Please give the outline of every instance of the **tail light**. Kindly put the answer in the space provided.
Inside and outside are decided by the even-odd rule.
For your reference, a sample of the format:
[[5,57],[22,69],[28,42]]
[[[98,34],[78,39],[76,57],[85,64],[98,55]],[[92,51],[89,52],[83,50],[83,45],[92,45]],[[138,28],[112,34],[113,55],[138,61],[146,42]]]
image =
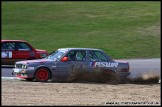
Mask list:
[[129,72],[129,69],[121,69],[121,72]]
[[130,66],[128,64],[128,68],[125,68],[121,69],[121,72],[129,72],[129,70]]

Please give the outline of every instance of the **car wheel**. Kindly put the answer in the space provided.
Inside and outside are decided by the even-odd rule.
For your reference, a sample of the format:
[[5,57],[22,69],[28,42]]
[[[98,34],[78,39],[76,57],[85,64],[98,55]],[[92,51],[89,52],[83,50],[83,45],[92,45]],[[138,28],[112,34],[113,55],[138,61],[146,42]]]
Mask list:
[[35,81],[43,82],[47,82],[50,76],[49,70],[46,68],[42,68],[44,67],[37,69],[35,75]]
[[126,77],[128,76],[123,76],[125,77],[120,77],[120,79],[118,80],[120,84],[126,84],[132,82]]
[[102,74],[102,82],[106,83],[115,84],[119,82],[116,80],[116,76],[114,72],[112,71],[103,71]]

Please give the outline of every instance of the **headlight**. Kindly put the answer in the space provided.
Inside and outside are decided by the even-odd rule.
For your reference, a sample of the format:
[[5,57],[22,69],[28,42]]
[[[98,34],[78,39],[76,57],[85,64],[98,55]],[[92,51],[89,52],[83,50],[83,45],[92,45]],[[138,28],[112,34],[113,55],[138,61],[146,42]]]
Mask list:
[[43,58],[47,56],[46,54],[40,54],[40,57]]
[[26,69],[28,67],[26,65],[22,65],[22,69]]

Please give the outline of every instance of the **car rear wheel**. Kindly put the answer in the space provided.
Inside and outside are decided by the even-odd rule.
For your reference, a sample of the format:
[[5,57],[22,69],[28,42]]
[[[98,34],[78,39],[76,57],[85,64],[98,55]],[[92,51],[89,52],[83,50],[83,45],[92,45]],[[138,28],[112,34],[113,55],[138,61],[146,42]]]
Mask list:
[[35,76],[35,80],[41,82],[47,82],[50,76],[49,70],[47,68],[41,67],[43,68],[40,68],[36,71]]
[[102,74],[102,82],[107,83],[114,84],[118,83],[117,78],[116,80],[116,76],[114,72],[110,70],[111,71],[103,71]]

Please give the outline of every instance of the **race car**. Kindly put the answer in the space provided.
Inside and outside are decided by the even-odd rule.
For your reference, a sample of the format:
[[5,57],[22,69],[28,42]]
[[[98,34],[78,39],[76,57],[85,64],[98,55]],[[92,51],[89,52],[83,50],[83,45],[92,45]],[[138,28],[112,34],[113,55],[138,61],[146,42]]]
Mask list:
[[0,64],[5,65],[15,65],[13,64],[17,61],[25,60],[34,59],[40,59],[45,57],[48,56],[48,52],[45,50],[41,50],[33,48],[29,43],[23,40],[1,40],[1,61],[2,63]]
[[113,60],[110,56],[100,49],[86,48],[61,48],[56,51],[50,54],[50,55],[43,59],[21,61],[19,61],[15,63],[15,68],[13,68],[13,75],[14,75],[19,78],[33,81],[46,82],[49,80],[56,81],[72,81],[80,79],[83,80],[98,81],[105,82],[114,80],[120,82],[124,81],[126,80],[128,75],[130,75],[129,67],[129,63],[127,62],[121,61],[117,61]]

